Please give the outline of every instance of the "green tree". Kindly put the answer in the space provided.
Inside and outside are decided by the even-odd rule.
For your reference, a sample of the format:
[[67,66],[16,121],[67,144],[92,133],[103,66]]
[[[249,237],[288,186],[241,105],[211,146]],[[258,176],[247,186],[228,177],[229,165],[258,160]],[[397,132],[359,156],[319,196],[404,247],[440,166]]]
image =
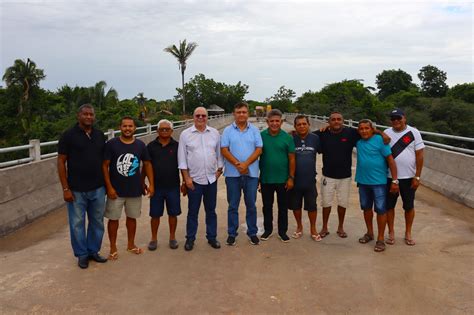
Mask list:
[[106,92],[107,83],[104,81],[99,81],[93,86],[89,88],[89,98],[91,103],[99,110],[105,109],[108,105],[116,105],[118,101],[118,94],[116,90],[112,87]]
[[277,108],[284,112],[291,111],[295,111],[295,108],[293,106],[293,102],[292,100],[296,95],[295,91],[291,89],[286,88],[285,86],[281,86],[275,94],[269,98],[268,98],[264,101],[272,105],[272,108]]
[[453,98],[462,100],[469,103],[474,103],[474,83],[465,83],[463,84],[458,84],[449,89],[448,94],[448,96],[453,97]]
[[139,112],[140,110],[139,119],[141,120],[145,120],[147,116],[148,110],[146,106],[147,98],[145,97],[143,92],[139,92],[133,99],[139,106]]
[[401,91],[407,91],[411,88],[416,87],[412,82],[412,78],[409,74],[404,71],[400,69],[396,70],[392,69],[393,70],[385,70],[380,73],[376,77],[376,83],[378,91],[377,96],[382,100],[386,98],[391,95]]
[[441,97],[445,96],[448,90],[448,87],[446,83],[447,78],[447,74],[443,71],[432,65],[427,65],[420,69],[419,74],[418,72],[418,77],[421,81],[421,89],[424,96],[433,97]]
[[186,97],[184,79],[184,75],[186,68],[186,62],[193,52],[198,45],[194,42],[187,43],[185,38],[184,40],[179,42],[179,47],[172,45],[165,48],[164,51],[172,54],[178,61],[180,71],[181,69],[182,83],[182,91],[183,111],[183,115],[185,115],[185,103]]
[[7,83],[7,87],[16,86],[21,86],[23,91],[22,97],[18,104],[18,114],[21,115],[24,109],[24,105],[29,101],[31,89],[39,86],[39,82],[46,77],[43,70],[36,68],[36,63],[28,58],[26,64],[23,60],[19,59],[14,61],[14,65],[6,69],[2,79]]

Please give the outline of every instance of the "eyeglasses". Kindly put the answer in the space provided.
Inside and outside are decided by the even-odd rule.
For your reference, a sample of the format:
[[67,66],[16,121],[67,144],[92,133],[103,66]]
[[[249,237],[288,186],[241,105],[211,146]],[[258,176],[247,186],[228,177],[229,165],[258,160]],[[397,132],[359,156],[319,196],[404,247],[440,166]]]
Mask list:
[[205,118],[208,116],[205,114],[196,114],[195,117],[198,118]]
[[167,132],[171,131],[171,128],[159,128],[158,131],[161,132]]
[[402,117],[400,116],[394,116],[390,118],[391,121],[395,121],[402,120]]

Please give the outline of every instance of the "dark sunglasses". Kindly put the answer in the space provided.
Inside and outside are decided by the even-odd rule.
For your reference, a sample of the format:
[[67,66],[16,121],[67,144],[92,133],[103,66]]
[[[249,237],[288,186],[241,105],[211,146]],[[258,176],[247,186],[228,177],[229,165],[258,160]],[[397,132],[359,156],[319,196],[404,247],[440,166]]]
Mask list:
[[205,114],[196,114],[195,117],[198,118],[204,118],[208,116]]
[[158,131],[161,132],[167,132],[171,131],[171,128],[159,128]]
[[397,121],[402,119],[402,117],[400,116],[394,116],[389,119],[392,121]]

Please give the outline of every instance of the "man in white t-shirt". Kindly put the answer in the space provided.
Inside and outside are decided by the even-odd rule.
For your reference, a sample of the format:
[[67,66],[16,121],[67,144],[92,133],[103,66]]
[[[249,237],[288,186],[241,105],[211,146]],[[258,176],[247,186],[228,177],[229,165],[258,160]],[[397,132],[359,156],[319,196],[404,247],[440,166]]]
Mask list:
[[[389,232],[389,236],[385,243],[392,245],[395,243],[394,222],[394,209],[399,195],[401,195],[405,212],[405,221],[406,225],[405,236],[405,243],[411,246],[415,244],[411,231],[415,213],[414,205],[415,193],[420,183],[420,177],[423,166],[423,154],[424,144],[420,133],[417,129],[407,125],[404,112],[400,109],[395,109],[390,112],[390,118],[392,127],[384,131],[391,139],[390,145],[394,159],[396,164],[399,183],[399,193],[395,194],[388,193],[387,198],[387,203],[388,213],[387,220]],[[388,178],[388,182],[391,183],[391,178]]]

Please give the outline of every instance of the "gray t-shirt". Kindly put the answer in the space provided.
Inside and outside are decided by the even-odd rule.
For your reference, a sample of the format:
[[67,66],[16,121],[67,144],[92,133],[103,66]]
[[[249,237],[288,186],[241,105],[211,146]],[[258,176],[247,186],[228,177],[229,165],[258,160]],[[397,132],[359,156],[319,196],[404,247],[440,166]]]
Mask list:
[[295,177],[295,189],[305,189],[310,187],[316,183],[316,159],[317,153],[320,149],[320,140],[318,136],[310,132],[305,139],[301,139],[296,133],[293,137],[295,145],[296,168]]

